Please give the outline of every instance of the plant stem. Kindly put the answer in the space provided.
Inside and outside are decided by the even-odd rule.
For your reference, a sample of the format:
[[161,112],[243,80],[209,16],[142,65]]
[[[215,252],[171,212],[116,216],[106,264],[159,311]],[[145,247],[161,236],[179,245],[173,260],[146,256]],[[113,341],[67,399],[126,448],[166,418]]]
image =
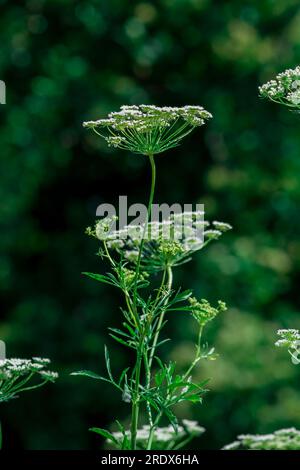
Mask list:
[[[147,388],[149,387],[151,378],[151,368],[155,351],[157,344],[163,321],[165,313],[165,311],[162,311],[158,322],[156,331],[150,354],[148,365],[147,376]],[[157,416],[153,424],[150,423],[151,428],[148,440],[147,451],[151,449],[155,430],[161,418],[162,414],[161,411]],[[167,268],[168,280],[167,284],[168,292],[170,292],[172,287],[173,277],[172,269],[169,265]]]
[[133,397],[132,406],[131,430],[131,450],[135,450],[136,448],[136,439],[138,426],[139,410],[139,388],[141,368],[142,356],[140,351],[137,352],[137,357],[135,375],[135,396]]
[[137,287],[140,270],[141,260],[147,226],[151,215],[153,201],[155,188],[156,178],[156,168],[154,158],[152,154],[148,155],[151,166],[151,186],[147,210],[147,217],[145,223],[138,255],[135,278],[134,286],[133,303],[135,312],[137,308]]
[[200,328],[198,336],[197,346],[196,349],[196,353],[195,358],[191,365],[187,371],[184,376],[184,379],[187,379],[195,366],[200,359],[201,357],[200,352],[201,354],[201,342],[202,334],[204,326],[202,325]]
[[153,424],[150,431],[147,446],[147,450],[151,450],[152,444],[153,439],[155,430],[162,416],[162,412],[160,412],[157,416],[154,423]]
[[[201,358],[201,340],[204,326],[202,325],[201,325],[199,330],[195,358],[189,369],[188,369],[183,378],[185,380],[188,378],[193,369],[197,363]],[[151,427],[148,440],[147,446],[147,450],[151,450],[155,430],[162,416],[162,411],[161,413],[160,411]],[[172,281],[172,270],[171,273],[171,277],[169,274],[169,278],[168,283],[169,289],[171,289]],[[162,324],[164,314],[166,312],[162,312],[161,317],[160,319]],[[158,325],[158,328],[156,333],[158,339],[159,331],[159,327],[162,325]],[[152,353],[152,360],[154,353],[152,348],[151,354]],[[151,368],[151,365],[152,361],[151,360],[151,364],[149,360],[149,364]],[[156,338],[155,346],[156,346],[157,340]],[[154,347],[154,342],[153,345]]]
[[[162,324],[164,319],[165,311],[163,310],[160,315],[159,321],[158,322],[157,327],[152,346],[149,359],[149,368],[151,369],[152,364],[155,351],[160,332]],[[169,265],[167,268],[168,279],[167,286],[168,292],[172,291],[171,290],[173,280],[173,276],[172,269]]]
[[[137,301],[137,288],[140,270],[141,260],[147,226],[151,215],[151,213],[154,195],[156,178],[156,168],[154,158],[152,154],[148,155],[151,166],[151,186],[147,210],[147,216],[144,227],[141,243],[139,248],[139,252],[136,269],[134,286],[133,301],[133,309],[136,317],[138,320]],[[142,355],[141,351],[143,347],[143,344],[140,344],[137,353],[137,357],[135,369],[135,392],[132,401],[131,433],[131,450],[136,450],[136,439],[138,426],[139,410],[140,403],[139,392],[140,379],[141,371]]]
[[[162,278],[160,286],[157,291],[157,294],[150,312],[149,311],[148,318],[148,324],[151,325],[152,318],[152,314],[159,300],[160,295],[162,290],[165,283],[166,271],[166,267],[163,272]],[[151,379],[151,370],[149,366],[148,356],[148,352],[146,348],[144,355],[144,360],[146,375],[146,389],[148,389],[150,385]],[[148,417],[148,419],[150,427],[154,426],[153,425],[152,414],[150,405],[147,401],[146,405]]]
[[[124,294],[126,303],[129,313],[131,316],[133,320],[135,327],[138,328],[138,322],[134,313],[132,310],[130,303],[130,297],[127,290],[123,290]],[[110,254],[106,243],[104,240],[103,244],[105,252],[105,253],[111,264],[113,268],[116,268],[116,264]]]

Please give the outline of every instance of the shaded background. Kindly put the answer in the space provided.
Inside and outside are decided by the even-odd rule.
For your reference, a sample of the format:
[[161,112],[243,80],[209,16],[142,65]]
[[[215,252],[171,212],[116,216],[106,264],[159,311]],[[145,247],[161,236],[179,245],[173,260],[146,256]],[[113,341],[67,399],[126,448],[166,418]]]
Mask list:
[[[120,368],[127,364],[125,350],[109,341],[107,327],[119,323],[119,300],[114,291],[80,275],[82,271],[102,272],[106,268],[95,254],[98,244],[84,235],[85,227],[93,223],[96,208],[102,201],[116,203],[119,194],[128,194],[131,202],[145,201],[145,183],[149,175],[145,159],[107,148],[102,141],[81,127],[82,121],[101,117],[123,104],[153,103],[159,105],[200,104],[213,113],[214,119],[187,139],[181,147],[158,158],[158,187],[156,202],[205,203],[208,218],[230,222],[235,229],[197,256],[194,262],[177,270],[175,281],[214,302],[220,298],[227,302],[231,309],[211,325],[208,336],[209,342],[216,345],[220,358],[198,369],[199,378],[211,377],[210,390],[202,406],[180,409],[180,415],[198,420],[208,431],[195,445],[198,449],[216,449],[229,442],[239,433],[268,432],[284,426],[300,426],[299,387],[300,366],[291,365],[287,352],[274,347],[277,327],[299,327],[299,279],[300,119],[295,113],[257,98],[257,86],[286,68],[296,66],[300,60],[300,8],[298,0],[221,1],[199,0],[163,0],[157,1],[107,0],[30,0],[21,2],[0,0],[0,78],[7,83],[7,104],[0,106],[0,158],[1,164],[0,209],[1,231],[0,287],[1,301],[0,338],[6,341],[9,357],[50,356],[61,377],[57,384],[23,395],[17,400],[0,406],[6,447],[36,449],[75,449],[98,448],[102,440],[88,432],[90,426],[109,426],[113,416],[126,421],[129,408],[110,387],[84,378],[69,377],[69,372],[81,368],[103,371],[103,342],[114,350],[114,367]],[[175,358],[183,366],[193,355],[193,322],[185,313],[170,317],[167,334],[176,339],[163,350],[165,358]]]

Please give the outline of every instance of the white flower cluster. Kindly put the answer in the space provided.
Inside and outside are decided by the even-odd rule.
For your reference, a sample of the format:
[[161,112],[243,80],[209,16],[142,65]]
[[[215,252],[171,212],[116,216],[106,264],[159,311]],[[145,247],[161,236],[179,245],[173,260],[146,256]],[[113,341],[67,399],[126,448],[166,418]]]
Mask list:
[[[171,425],[164,427],[159,427],[155,429],[153,441],[156,449],[161,449],[166,448],[166,444],[179,441],[188,436],[196,437],[204,433],[205,429],[196,421],[184,419],[182,421],[182,425],[177,426],[177,433]],[[151,429],[149,425],[144,425],[142,428],[137,430],[137,444],[140,449],[146,449],[147,444],[150,432]],[[112,433],[114,437],[118,442],[122,442],[123,435],[120,431]],[[130,440],[130,429],[125,433]]]
[[293,329],[281,329],[277,331],[277,333],[280,338],[275,344],[275,346],[280,347],[285,347],[295,349],[299,346],[300,339],[300,335],[299,330]]
[[287,429],[282,429],[269,434],[261,435],[242,435],[238,436],[238,440],[224,447],[223,450],[300,450],[300,432],[294,428],[289,428]]
[[276,102],[287,106],[293,108],[300,108],[300,66],[298,66],[294,69],[289,69],[277,75],[274,79],[259,87],[259,92],[261,97],[269,99]]
[[[6,401],[16,396],[16,394],[26,389],[25,384],[30,381],[33,376],[36,376],[42,379],[42,383],[53,382],[58,378],[58,374],[47,369],[50,363],[50,359],[35,357],[31,359],[21,359],[17,358],[0,360],[0,401]],[[42,384],[40,383],[29,388],[34,388]]]
[[[92,121],[84,122],[83,126],[92,129],[107,141],[107,145],[143,154],[156,154],[178,145],[179,141],[194,128],[202,125],[213,116],[201,106],[167,107],[159,107],[152,105],[135,105],[129,106],[125,105],[117,112],[111,112],[107,118]],[[101,129],[109,133],[101,135]]]
[[101,240],[106,242],[107,246],[110,250],[114,250],[121,254],[128,261],[134,264],[137,260],[139,255],[139,249],[143,240],[142,262],[146,263],[152,270],[161,270],[167,265],[174,265],[186,258],[194,252],[200,250],[209,242],[220,237],[222,233],[232,229],[231,225],[222,222],[214,221],[212,223],[203,220],[203,212],[199,211],[172,214],[169,219],[159,222],[148,222],[146,229],[144,224],[138,225],[129,225],[119,230],[110,231],[111,221],[106,218],[96,223],[95,230],[88,228],[87,233],[96,237]]
[[134,105],[130,106],[124,105],[119,112],[111,112],[106,119],[100,119],[96,121],[83,122],[83,126],[88,128],[99,127],[110,127],[116,131],[120,131],[134,129],[139,132],[146,132],[158,128],[170,127],[173,122],[181,118],[185,121],[193,126],[200,126],[204,124],[206,120],[213,116],[201,106],[167,107],[169,106],[159,107],[152,105]]

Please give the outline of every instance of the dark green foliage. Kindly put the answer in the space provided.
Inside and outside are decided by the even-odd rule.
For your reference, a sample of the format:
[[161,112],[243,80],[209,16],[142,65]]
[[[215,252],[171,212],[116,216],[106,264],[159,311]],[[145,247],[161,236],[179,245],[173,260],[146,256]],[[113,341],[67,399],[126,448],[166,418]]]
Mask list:
[[[130,194],[132,202],[143,200],[146,169],[144,158],[121,155],[81,128],[81,121],[102,117],[122,104],[153,103],[160,105],[201,104],[215,116],[199,133],[187,138],[185,146],[162,156],[158,163],[160,178],[156,200],[168,202],[205,202],[208,218],[226,220],[235,228],[224,240],[212,245],[193,262],[178,269],[184,286],[193,287],[197,298],[209,298],[213,305],[220,297],[232,308],[211,326],[209,342],[222,354],[215,362],[199,366],[199,380],[212,375],[205,404],[195,416],[191,406],[190,418],[198,419],[208,431],[199,439],[198,448],[219,448],[242,433],[267,433],[282,427],[300,426],[299,400],[300,368],[290,362],[285,352],[273,347],[277,328],[299,328],[299,270],[300,264],[299,223],[300,117],[281,107],[258,99],[257,87],[287,67],[293,67],[300,62],[300,10],[298,0],[231,1],[193,0],[162,0],[147,2],[113,0],[1,2],[0,33],[0,78],[7,83],[7,105],[0,105],[1,217],[0,246],[0,291],[2,301],[0,338],[6,341],[9,356],[49,356],[61,376],[57,385],[26,396],[3,409],[2,422],[5,438],[15,446],[36,449],[72,449],[98,446],[99,440],[85,430],[91,425],[108,427],[112,410],[126,420],[127,407],[119,404],[119,393],[103,382],[99,394],[99,382],[69,376],[68,372],[84,367],[105,376],[106,370],[102,355],[108,326],[119,324],[119,299],[114,288],[79,276],[82,270],[100,272],[95,243],[84,235],[84,227],[94,222],[96,207],[102,202],[117,202],[116,194]],[[176,349],[161,346],[166,360],[175,360],[185,366],[195,354],[191,339],[195,324],[189,315],[173,312],[167,324],[169,337],[179,337]],[[121,372],[127,363],[124,347],[112,352]]]

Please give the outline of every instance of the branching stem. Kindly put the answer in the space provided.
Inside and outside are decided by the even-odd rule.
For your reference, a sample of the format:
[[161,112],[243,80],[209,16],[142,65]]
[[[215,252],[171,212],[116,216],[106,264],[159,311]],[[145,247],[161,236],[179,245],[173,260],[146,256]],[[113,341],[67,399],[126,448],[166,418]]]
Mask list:
[[[147,210],[147,218],[145,222],[142,238],[139,250],[134,283],[133,294],[133,310],[136,317],[138,317],[137,300],[137,288],[140,271],[142,253],[144,244],[144,241],[148,223],[150,218],[154,196],[156,177],[156,168],[154,158],[152,154],[148,154],[151,167],[151,186]],[[135,369],[135,392],[132,401],[131,435],[131,450],[136,450],[136,440],[138,425],[140,398],[139,393],[141,369],[143,354],[143,335],[141,335],[140,343],[137,352],[137,357]]]

